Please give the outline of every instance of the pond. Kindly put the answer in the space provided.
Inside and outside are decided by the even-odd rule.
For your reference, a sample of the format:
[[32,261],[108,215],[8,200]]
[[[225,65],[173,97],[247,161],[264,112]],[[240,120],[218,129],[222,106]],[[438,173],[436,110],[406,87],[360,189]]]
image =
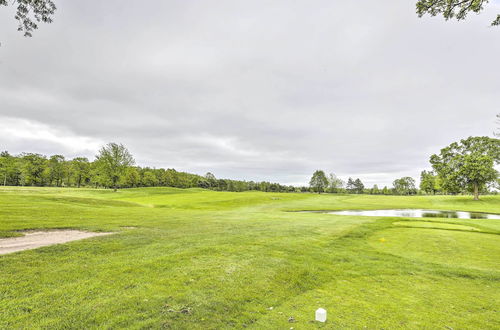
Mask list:
[[404,217],[421,218],[423,217],[442,218],[477,219],[500,219],[500,214],[492,214],[477,212],[453,211],[430,210],[422,209],[389,209],[385,210],[354,210],[332,211],[305,211],[305,212],[328,213],[326,214],[345,215],[370,216],[379,217]]

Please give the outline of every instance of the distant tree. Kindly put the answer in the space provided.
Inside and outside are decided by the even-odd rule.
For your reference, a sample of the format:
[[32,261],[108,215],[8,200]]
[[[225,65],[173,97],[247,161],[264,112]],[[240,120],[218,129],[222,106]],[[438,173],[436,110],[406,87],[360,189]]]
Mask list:
[[319,193],[323,192],[328,185],[328,180],[323,170],[316,170],[313,175],[311,179],[309,184],[313,191]]
[[124,186],[131,187],[136,187],[139,185],[140,181],[140,176],[138,171],[137,168],[130,166],[125,169],[124,173],[121,178],[121,181]]
[[393,185],[395,193],[401,195],[406,195],[415,194],[416,192],[415,181],[413,178],[409,177],[405,177],[398,179],[394,180]]
[[71,162],[71,173],[77,187],[80,188],[81,184],[90,179],[90,164],[88,159],[84,157],[77,157],[72,159]]
[[376,183],[372,188],[371,187],[370,193],[375,195],[380,194],[380,190],[377,185]]
[[205,175],[206,182],[208,183],[208,187],[206,188],[216,188],[217,186],[217,180],[214,174],[207,172]]
[[328,191],[332,193],[337,193],[341,191],[343,187],[344,184],[343,181],[334,174],[332,173],[330,173],[328,180]]
[[22,185],[41,186],[44,184],[43,175],[46,168],[46,164],[47,160],[43,155],[31,153],[23,153],[21,156],[22,165],[21,172]]
[[62,183],[63,179],[65,175],[65,160],[64,156],[60,155],[54,155],[49,158],[49,159],[47,163],[48,167],[47,166],[48,176],[48,181],[49,185],[52,185],[54,181],[57,187],[60,187]]
[[474,196],[474,200],[478,200],[480,191],[484,189],[487,184],[494,182],[498,179],[498,173],[495,169],[495,165],[500,164],[500,139],[496,139],[487,137],[469,137],[469,138],[450,144],[448,147],[441,149],[440,154],[431,155],[430,161],[434,169],[441,179],[443,188],[451,192],[469,190],[473,192]]
[[[447,20],[451,19],[464,20],[469,12],[478,13],[484,9],[484,5],[490,1],[488,0],[419,0],[416,4],[416,10],[419,17],[428,14],[432,16],[441,15]],[[500,25],[500,15],[497,15],[496,19],[490,25]]]
[[127,167],[134,165],[135,162],[132,156],[129,152],[126,147],[121,144],[112,143],[108,143],[107,145],[102,147],[99,151],[99,153],[96,157],[96,162],[99,168],[104,175],[110,182],[112,188],[117,192],[117,184],[120,178],[123,174]]
[[346,187],[347,192],[352,193],[354,193],[356,190],[355,181],[350,177],[349,177],[347,182]]
[[421,172],[420,183],[420,189],[426,193],[429,194],[434,194],[439,191],[440,187],[439,186],[439,179],[437,175],[435,175],[435,173],[431,171],[425,171],[425,170]]
[[362,194],[364,191],[364,185],[360,179],[358,178],[354,181],[355,193],[360,194]]
[[385,195],[389,195],[391,193],[388,187],[387,186],[384,186],[383,190],[382,188],[382,194]]
[[198,187],[204,189],[210,189],[211,187],[210,183],[204,178],[202,179],[200,179],[197,184]]
[[10,155],[7,151],[5,151],[0,153],[0,182],[5,186],[8,184],[16,185],[18,183],[19,171],[17,167],[18,160],[14,157]]
[[25,37],[31,37],[34,30],[38,28],[37,23],[51,23],[53,20],[53,16],[56,10],[55,3],[51,0],[0,0],[0,6],[17,5],[15,18],[18,22],[18,31],[23,32]]
[[143,173],[142,182],[144,186],[152,187],[158,184],[158,180],[153,171],[148,170]]

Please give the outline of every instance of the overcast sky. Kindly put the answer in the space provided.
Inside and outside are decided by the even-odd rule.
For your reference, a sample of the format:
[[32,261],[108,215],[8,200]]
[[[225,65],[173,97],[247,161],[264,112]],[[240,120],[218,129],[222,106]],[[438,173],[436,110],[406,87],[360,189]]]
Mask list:
[[22,152],[94,157],[101,145],[111,141],[126,144],[140,166],[172,168],[202,174],[209,171],[220,177],[253,180],[266,180],[292,184],[306,184],[315,168],[333,172],[343,178],[358,177],[367,185],[390,185],[395,178],[405,176],[418,177],[421,170],[428,168],[428,156],[454,141],[473,135],[491,135],[495,128],[495,114],[500,112],[500,27],[493,28],[488,25],[500,11],[500,1],[492,1],[482,15],[473,15],[465,22],[445,22],[440,18],[418,18],[415,13],[415,0],[361,1],[244,1],[240,0],[192,1],[55,0],[58,7],[54,23],[41,25],[32,38],[25,38],[16,29],[13,8],[0,8],[0,149],[16,154]]

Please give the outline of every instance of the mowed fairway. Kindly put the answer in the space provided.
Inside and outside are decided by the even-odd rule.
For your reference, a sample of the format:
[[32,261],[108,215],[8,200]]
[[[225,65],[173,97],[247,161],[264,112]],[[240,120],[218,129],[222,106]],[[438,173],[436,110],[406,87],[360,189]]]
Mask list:
[[[500,323],[500,220],[431,219],[368,217],[288,212],[298,210],[408,208],[422,208],[500,213],[500,196],[487,196],[475,203],[470,196],[434,196],[402,197],[390,196],[212,192],[198,189],[150,188],[122,190],[114,194],[111,190],[0,187],[0,237],[17,236],[20,230],[66,228],[117,233],[109,235],[0,256],[0,328],[45,328],[49,329],[130,328],[216,329],[225,328],[285,329],[332,328],[364,328],[495,329]],[[329,311],[326,324],[314,322],[314,311],[320,306]]]

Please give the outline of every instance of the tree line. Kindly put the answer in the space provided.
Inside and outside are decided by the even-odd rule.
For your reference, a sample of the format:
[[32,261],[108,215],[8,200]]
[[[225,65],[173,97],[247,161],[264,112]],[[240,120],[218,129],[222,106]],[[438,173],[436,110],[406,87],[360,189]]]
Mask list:
[[100,149],[94,161],[84,157],[78,157],[71,159],[67,159],[62,155],[47,156],[35,153],[24,153],[14,156],[5,151],[0,153],[0,184],[12,186],[81,187],[106,188],[116,189],[120,188],[153,187],[201,188],[222,191],[242,191],[255,190],[267,192],[290,192],[297,191],[296,187],[263,181],[259,182],[225,179],[217,179],[212,173],[208,173],[204,176],[180,171],[170,168],[166,169],[135,166],[135,160],[125,146],[114,143],[110,143]]
[[321,192],[331,193],[368,194],[377,195],[410,195],[417,194],[418,190],[415,185],[415,180],[409,176],[394,180],[392,188],[385,186],[382,188],[375,184],[372,188],[367,188],[359,178],[354,179],[350,177],[348,178],[347,182],[345,182],[332,173],[327,176],[323,170],[316,170],[313,174],[309,183],[310,191],[317,193],[323,193]]
[[449,145],[429,158],[433,169],[421,171],[419,190],[416,186],[416,181],[410,177],[403,177],[393,181],[393,186],[380,188],[376,185],[368,189],[359,178],[350,178],[345,182],[332,173],[328,177],[322,169],[315,171],[308,186],[297,187],[264,181],[260,182],[224,179],[218,179],[211,173],[201,175],[178,171],[174,169],[154,168],[135,166],[135,160],[128,150],[122,144],[110,143],[101,148],[93,161],[83,157],[77,157],[67,161],[63,155],[53,155],[49,157],[34,153],[24,153],[14,156],[5,151],[0,154],[0,179],[3,185],[20,186],[84,187],[111,188],[115,190],[119,188],[152,187],[202,188],[220,191],[232,191],[236,192],[254,190],[268,192],[314,192],[386,195],[414,195],[418,193],[433,194],[465,194],[472,193],[477,201],[480,194],[491,192],[496,187],[500,187],[499,174],[495,167],[500,165],[500,139],[485,137],[470,137]]
[[315,171],[310,181],[310,189],[315,192],[370,194],[378,194],[413,195],[418,193],[433,194],[473,194],[475,200],[478,200],[481,193],[493,192],[495,188],[500,188],[499,172],[494,167],[500,165],[500,139],[485,137],[470,137],[459,142],[455,142],[440,150],[439,154],[431,155],[430,160],[433,170],[425,170],[421,172],[419,190],[417,189],[415,180],[410,177],[405,177],[394,180],[392,189],[385,187],[380,190],[376,184],[370,189],[365,188],[360,179],[349,178],[346,184],[332,173],[327,177],[324,171],[320,170]]

